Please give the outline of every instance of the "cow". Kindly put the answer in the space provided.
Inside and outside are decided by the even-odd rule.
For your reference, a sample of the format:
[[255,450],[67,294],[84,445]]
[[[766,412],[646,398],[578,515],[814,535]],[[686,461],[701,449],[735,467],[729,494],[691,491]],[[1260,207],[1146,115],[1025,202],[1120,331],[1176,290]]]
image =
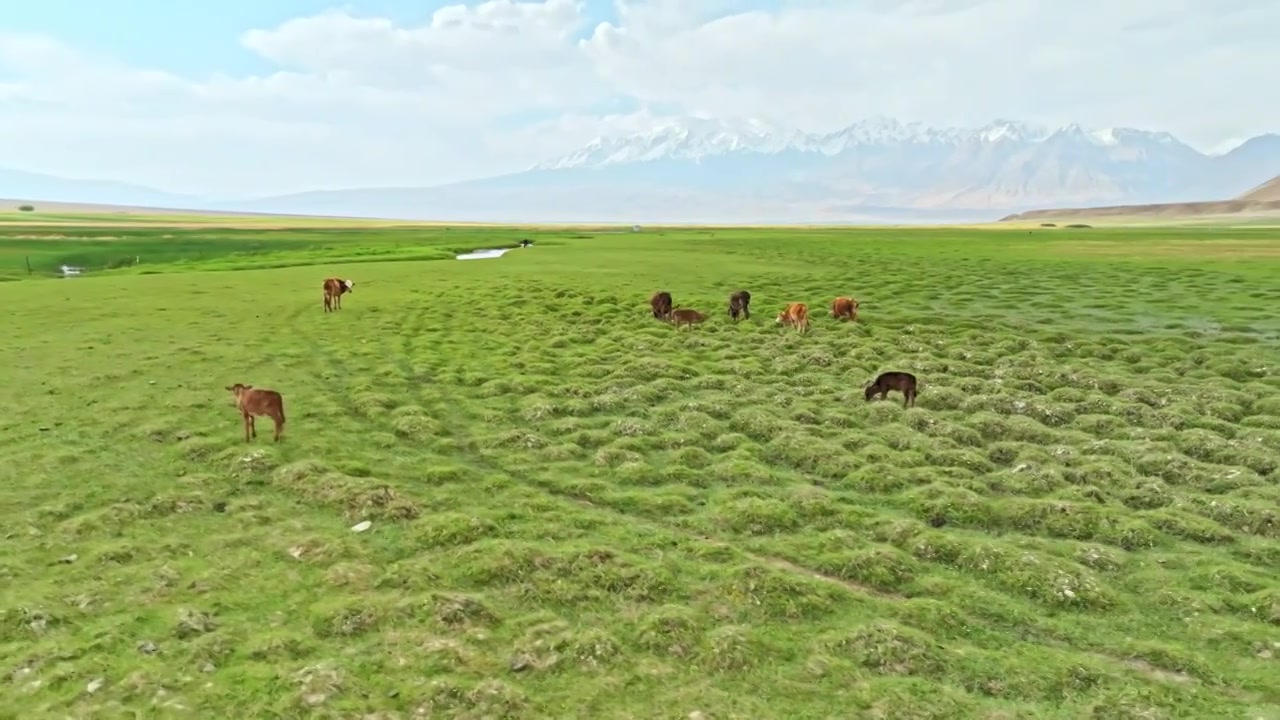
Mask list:
[[658,291],[650,298],[650,304],[652,309],[653,317],[663,320],[669,319],[673,306],[673,302],[671,294],[666,291]]
[[683,308],[673,310],[669,312],[670,321],[678,330],[682,324],[687,327],[691,328],[693,324],[701,323],[707,318],[701,313],[692,309]]
[[729,299],[728,312],[732,320],[736,322],[740,319],[750,319],[749,308],[751,297],[749,292],[745,290],[740,290],[730,295]]
[[282,396],[274,390],[254,388],[253,386],[237,383],[224,388],[234,394],[236,408],[242,413],[245,431],[245,442],[249,442],[251,437],[256,438],[256,430],[254,416],[268,416],[274,421],[274,442],[280,442],[285,421]]
[[353,292],[354,281],[336,278],[326,278],[323,283],[324,303],[325,312],[328,312],[341,309],[341,297],[343,293]]
[[889,390],[896,390],[904,394],[904,407],[913,406],[917,395],[917,379],[913,374],[905,372],[891,371],[881,373],[872,384],[866,387],[864,392],[866,401],[870,401],[876,394],[880,394],[880,399],[885,399]]
[[845,318],[855,323],[859,306],[858,300],[845,296],[841,296],[834,299],[831,306],[831,316],[836,319]]
[[809,322],[807,305],[803,303],[791,303],[786,306],[784,311],[777,316],[776,321],[777,324],[786,325],[794,327],[800,332],[807,332],[809,328]]

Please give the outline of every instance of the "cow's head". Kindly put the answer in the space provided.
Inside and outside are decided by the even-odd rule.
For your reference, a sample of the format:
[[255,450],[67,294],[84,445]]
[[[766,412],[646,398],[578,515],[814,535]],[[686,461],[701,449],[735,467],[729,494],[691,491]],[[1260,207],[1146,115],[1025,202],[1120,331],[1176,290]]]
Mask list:
[[344,278],[341,282],[347,292],[353,292],[354,281],[350,280],[345,280]]
[[237,399],[244,393],[253,388],[251,385],[247,385],[240,383],[235,383],[234,385],[226,386],[225,389],[232,392]]

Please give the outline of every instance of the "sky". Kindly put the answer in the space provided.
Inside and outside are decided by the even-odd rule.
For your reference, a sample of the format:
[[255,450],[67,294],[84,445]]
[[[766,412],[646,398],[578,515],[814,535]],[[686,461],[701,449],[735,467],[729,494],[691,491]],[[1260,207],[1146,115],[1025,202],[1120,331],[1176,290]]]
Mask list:
[[824,133],[874,115],[941,126],[978,127],[998,117],[1050,125],[1120,126],[1169,131],[1203,152],[1222,151],[1252,136],[1280,130],[1280,94],[1273,81],[1280,59],[1280,3],[1267,0],[550,0],[450,3],[433,0],[269,0],[195,3],[119,0],[89,4],[82,0],[43,0],[7,6],[0,36],[0,166],[71,177],[119,180],[182,193],[228,198],[350,187],[431,185],[519,170],[576,149],[599,136],[639,132],[671,117],[756,118],[788,128]]

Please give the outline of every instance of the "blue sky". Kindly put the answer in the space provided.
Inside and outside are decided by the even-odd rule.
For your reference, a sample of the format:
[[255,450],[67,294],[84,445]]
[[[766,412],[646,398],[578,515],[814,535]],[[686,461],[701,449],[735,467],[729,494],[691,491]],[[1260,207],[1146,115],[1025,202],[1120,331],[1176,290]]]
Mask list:
[[195,2],[46,0],[9,4],[0,25],[0,166],[67,176],[121,180],[181,192],[220,196],[283,193],[316,188],[433,184],[513,171],[574,151],[601,136],[626,136],[693,116],[736,123],[753,118],[785,130],[832,131],[868,117],[886,116],[936,127],[979,127],[998,117],[1050,126],[1123,127],[1168,131],[1203,151],[1220,151],[1255,135],[1280,130],[1280,93],[1270,92],[1280,57],[1280,3],[1264,0],[1122,0],[519,0],[455,3],[401,0],[296,0]]
[[[239,36],[248,29],[276,27],[289,19],[313,15],[332,8],[348,8],[356,15],[388,18],[398,25],[412,26],[427,23],[438,8],[455,3],[439,0],[367,0],[356,2],[317,0],[220,0],[216,2],[166,2],[162,0],[115,0],[95,13],[87,11],[91,3],[84,0],[39,0],[35,2],[12,3],[3,13],[3,26],[8,31],[49,34],[83,50],[107,54],[141,67],[154,67],[197,76],[220,72],[235,74],[268,73],[274,67],[240,45]],[[585,0],[585,13],[594,23],[617,18],[612,3],[607,0]]]

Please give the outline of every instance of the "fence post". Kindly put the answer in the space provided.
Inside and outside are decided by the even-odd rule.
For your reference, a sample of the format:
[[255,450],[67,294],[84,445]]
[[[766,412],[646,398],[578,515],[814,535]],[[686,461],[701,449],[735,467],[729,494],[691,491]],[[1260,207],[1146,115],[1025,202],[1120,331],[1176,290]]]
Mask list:
[[24,259],[26,263],[27,270],[29,275],[33,274],[32,268],[29,260],[29,256],[25,256]]

